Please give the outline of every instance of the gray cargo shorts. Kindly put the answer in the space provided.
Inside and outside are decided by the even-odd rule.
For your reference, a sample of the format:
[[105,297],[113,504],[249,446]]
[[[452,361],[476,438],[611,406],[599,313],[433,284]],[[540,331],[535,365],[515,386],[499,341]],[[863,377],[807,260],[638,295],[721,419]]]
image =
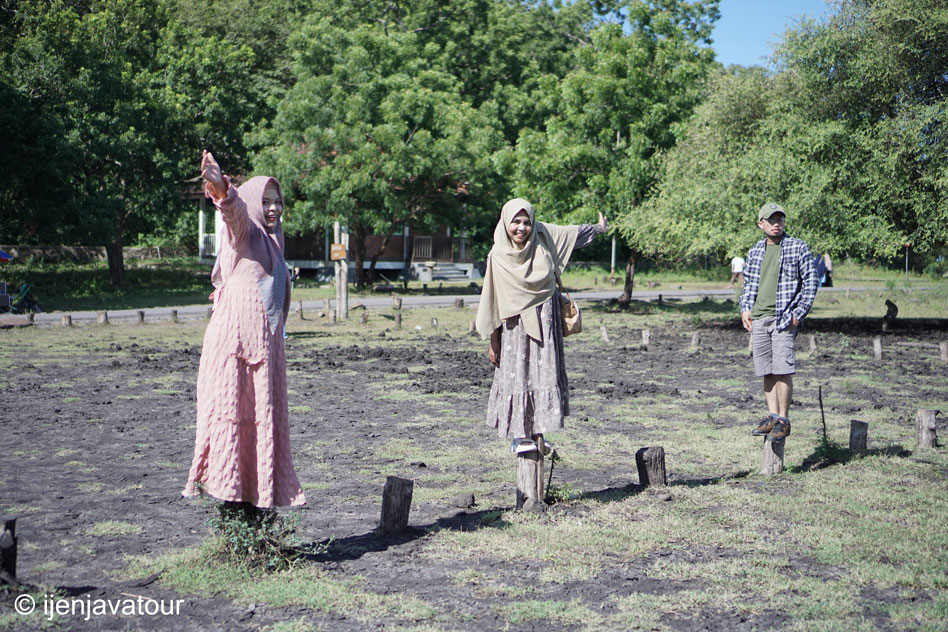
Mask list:
[[794,345],[798,327],[790,327],[782,331],[776,331],[776,317],[764,317],[752,321],[752,348],[755,371],[756,376],[760,377],[768,375],[791,375],[795,373],[795,350]]

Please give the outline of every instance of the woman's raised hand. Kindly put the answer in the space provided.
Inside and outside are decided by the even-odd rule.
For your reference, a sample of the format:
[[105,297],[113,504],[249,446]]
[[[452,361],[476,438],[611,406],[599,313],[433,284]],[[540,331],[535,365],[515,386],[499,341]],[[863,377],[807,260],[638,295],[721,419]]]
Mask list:
[[215,199],[220,200],[227,196],[228,187],[224,180],[220,167],[213,156],[209,151],[204,150],[202,156],[202,161],[201,165],[202,175]]
[[605,232],[607,228],[607,220],[604,215],[600,212],[599,213],[599,220],[598,224],[604,233]]

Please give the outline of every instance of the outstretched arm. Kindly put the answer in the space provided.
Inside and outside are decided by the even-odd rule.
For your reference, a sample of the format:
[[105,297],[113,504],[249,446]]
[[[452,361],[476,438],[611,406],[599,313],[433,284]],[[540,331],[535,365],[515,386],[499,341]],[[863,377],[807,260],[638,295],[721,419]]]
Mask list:
[[201,168],[203,177],[205,181],[205,193],[212,198],[215,204],[220,210],[227,228],[226,233],[231,243],[235,245],[242,239],[247,232],[249,222],[245,203],[238,196],[235,189],[231,193],[232,185],[229,178],[223,174],[219,165],[211,152],[204,150],[202,154]]
[[574,248],[581,248],[590,244],[596,236],[606,231],[608,223],[605,217],[600,211],[599,216],[599,222],[596,224],[583,224],[579,226],[579,230]]
[[205,190],[210,193],[215,201],[221,200],[227,196],[228,190],[228,184],[225,180],[219,165],[210,151],[204,150],[202,154],[201,168],[203,177],[205,181]]

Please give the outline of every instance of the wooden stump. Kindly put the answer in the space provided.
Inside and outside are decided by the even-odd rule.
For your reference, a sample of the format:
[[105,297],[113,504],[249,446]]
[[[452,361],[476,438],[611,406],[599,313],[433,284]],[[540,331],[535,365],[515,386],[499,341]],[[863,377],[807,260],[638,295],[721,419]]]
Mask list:
[[784,450],[785,440],[775,442],[770,440],[765,437],[763,448],[763,456],[761,474],[766,475],[772,475],[781,473],[784,468]]
[[693,348],[697,348],[699,346],[700,342],[700,335],[697,331],[692,334],[691,343],[691,345],[689,345]]
[[388,535],[401,533],[407,529],[413,490],[413,481],[393,476],[388,476],[383,490],[381,516],[379,528],[382,534]]
[[17,539],[15,531],[16,523],[16,518],[12,516],[4,516],[0,518],[0,573],[2,573],[2,579],[0,579],[0,583],[16,583]]
[[882,346],[881,337],[873,337],[873,356],[875,361],[881,361],[882,357]]
[[367,311],[363,311],[361,315],[361,324],[365,325],[368,321],[368,315]]
[[809,345],[809,352],[813,353],[817,352],[817,345],[816,336],[812,334],[807,336]]
[[665,457],[664,448],[660,446],[653,446],[639,449],[635,455],[635,460],[638,472],[640,486],[644,487],[659,486],[663,486],[667,485],[667,476],[665,464]]
[[517,474],[516,509],[530,509],[544,507],[544,456],[537,450],[517,454],[518,469]]
[[402,308],[402,298],[398,297],[394,297],[393,300],[393,308],[396,310],[401,310]]
[[467,332],[471,335],[475,335],[477,334],[476,325],[476,320],[473,319],[469,321],[469,332]]
[[940,358],[943,363],[948,363],[948,342],[942,342],[939,344],[940,352]]
[[326,298],[325,300],[324,298],[324,310],[327,314],[331,312],[332,311],[331,307],[331,303],[330,299]]
[[606,343],[609,343],[609,337],[607,331],[606,325],[602,325],[600,328],[602,340]]
[[657,301],[658,305],[660,305],[660,307],[663,303],[663,298],[662,294],[658,294]]
[[35,313],[30,311],[27,315],[27,319],[31,324],[35,322]]
[[850,434],[849,439],[849,449],[852,454],[863,454],[867,452],[868,423],[857,420],[851,420]]
[[650,339],[650,330],[646,329],[643,329],[641,333],[642,340],[642,344],[647,347],[649,345]]
[[171,312],[171,318],[172,322],[178,322],[178,313],[176,309],[172,309]]
[[434,329],[438,329],[438,321],[436,317],[433,317],[431,321],[431,324]]
[[304,317],[303,304],[301,300],[297,303],[296,315],[300,320],[304,320]]
[[329,319],[330,323],[335,323],[337,320],[337,316],[335,311],[331,310],[330,312],[329,310]]
[[939,411],[928,409],[918,409],[916,415],[916,449],[933,448],[937,441],[936,422],[935,418]]
[[464,299],[462,298],[456,298],[454,304],[456,309],[463,309],[464,307]]
[[71,327],[72,325],[72,319],[71,315],[65,314],[63,316],[62,314],[61,322],[63,327]]
[[213,309],[212,307],[208,307],[206,313],[206,319],[210,321],[213,315]]
[[97,324],[109,324],[108,315],[107,311],[97,311]]
[[402,314],[400,311],[395,314],[395,327],[399,329],[402,327]]

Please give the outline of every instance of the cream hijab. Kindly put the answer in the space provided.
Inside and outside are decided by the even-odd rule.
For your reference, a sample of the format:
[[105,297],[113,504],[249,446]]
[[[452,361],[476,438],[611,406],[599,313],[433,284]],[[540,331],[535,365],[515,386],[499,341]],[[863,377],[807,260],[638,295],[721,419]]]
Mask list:
[[[536,221],[533,206],[525,200],[517,198],[506,202],[494,232],[494,244],[488,256],[483,288],[481,293],[476,322],[477,332],[485,339],[506,319],[519,315],[530,338],[543,342],[537,307],[554,295],[557,277],[567,265],[578,235],[578,226],[559,226]],[[520,248],[510,239],[507,228],[516,215],[525,210],[534,227],[526,243]]]

